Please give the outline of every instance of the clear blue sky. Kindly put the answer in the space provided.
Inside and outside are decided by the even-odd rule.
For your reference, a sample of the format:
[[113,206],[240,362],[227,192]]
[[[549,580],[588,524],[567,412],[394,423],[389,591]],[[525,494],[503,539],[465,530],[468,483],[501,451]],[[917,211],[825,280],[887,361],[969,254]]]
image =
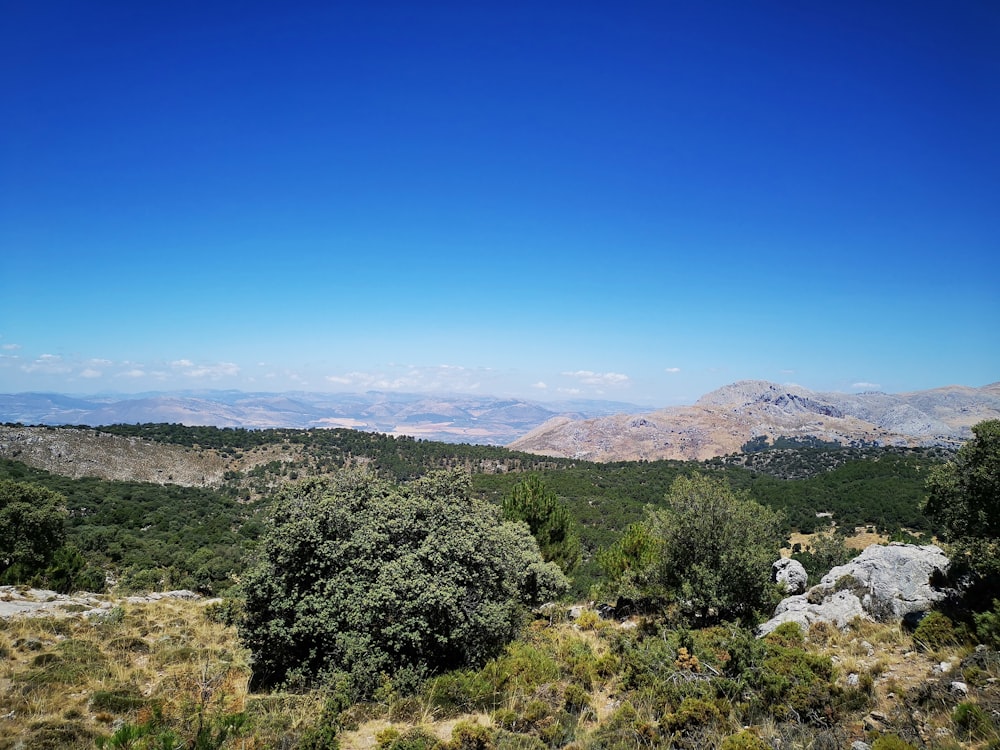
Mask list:
[[792,382],[818,390],[913,390],[955,383],[977,386],[1000,380],[1000,4],[991,0],[949,2],[543,2],[95,2],[9,0],[0,32],[0,391],[127,392],[189,388],[355,391],[374,389],[465,391],[536,398],[601,397],[660,406],[687,402],[720,385],[747,377]]

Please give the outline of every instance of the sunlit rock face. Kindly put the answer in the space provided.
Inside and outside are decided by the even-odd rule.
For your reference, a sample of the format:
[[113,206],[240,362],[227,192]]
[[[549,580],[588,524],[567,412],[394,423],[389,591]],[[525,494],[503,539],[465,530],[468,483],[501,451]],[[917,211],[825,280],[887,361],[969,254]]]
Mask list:
[[895,621],[927,611],[951,592],[946,578],[951,562],[938,547],[894,543],[887,546],[873,545],[845,565],[835,567],[821,579],[820,583],[804,593],[788,597],[780,602],[772,618],[757,629],[759,635],[766,635],[785,622],[798,622],[806,631],[813,622],[826,622],[843,629],[856,617],[880,621]]

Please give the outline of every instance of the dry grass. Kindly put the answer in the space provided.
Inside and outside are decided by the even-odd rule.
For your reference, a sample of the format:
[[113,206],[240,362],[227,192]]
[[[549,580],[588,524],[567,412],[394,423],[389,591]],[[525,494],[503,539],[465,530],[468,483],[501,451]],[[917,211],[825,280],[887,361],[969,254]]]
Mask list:
[[89,620],[79,615],[60,618],[19,618],[0,622],[0,728],[0,748],[93,748],[97,737],[109,735],[122,722],[140,724],[157,714],[182,736],[201,718],[244,712],[250,672],[247,653],[239,647],[233,630],[204,618],[201,604],[164,599],[154,603],[130,605]]
[[[323,715],[324,697],[320,692],[251,694],[248,689],[250,670],[248,653],[238,645],[235,630],[208,619],[202,603],[166,600],[126,606],[89,621],[78,614],[60,618],[0,620],[0,749],[94,748],[96,737],[109,737],[120,724],[141,725],[159,719],[183,743],[190,743],[199,721],[210,722],[220,717],[245,714],[247,722],[241,734],[223,747],[250,750],[278,747],[293,748]],[[963,735],[953,716],[960,699],[947,695],[950,681],[964,679],[969,685],[969,700],[989,711],[1000,708],[1000,668],[994,663],[969,668],[960,664],[971,652],[967,645],[920,652],[909,634],[897,626],[859,621],[843,632],[831,626],[814,626],[806,636],[806,649],[833,658],[837,682],[845,692],[860,684],[870,698],[863,712],[846,718],[844,729],[853,738],[864,737],[865,714],[883,716],[895,732],[917,712],[929,747],[986,748],[987,741]],[[506,684],[504,708],[526,717],[543,702],[550,714],[561,706],[568,682],[586,686],[589,707],[580,716],[575,744],[583,748],[610,721],[625,698],[618,673],[596,671],[589,678],[566,670],[585,645],[591,654],[583,662],[590,669],[612,654],[608,643],[615,638],[605,623],[583,629],[573,623],[535,624],[521,646],[513,646],[504,669],[515,682]],[[343,728],[338,737],[342,750],[374,750],[380,733],[389,728],[403,733],[418,727],[446,741],[459,721],[494,727],[489,713],[460,713],[441,709],[428,694],[391,703],[354,707],[357,724]],[[788,748],[808,748],[807,734],[791,736],[788,727],[764,716],[755,732]],[[549,658],[562,665],[554,676],[550,675]],[[952,746],[935,741],[935,736],[952,738]],[[952,665],[942,674],[940,662]]]
[[[850,549],[861,551],[874,544],[885,544],[891,541],[889,537],[863,528],[859,528],[849,535],[845,536],[845,545]],[[819,532],[808,534],[793,532],[789,539],[789,546],[781,550],[781,557],[790,557],[795,544],[799,544],[803,550],[811,546],[819,535],[831,533],[827,527]]]

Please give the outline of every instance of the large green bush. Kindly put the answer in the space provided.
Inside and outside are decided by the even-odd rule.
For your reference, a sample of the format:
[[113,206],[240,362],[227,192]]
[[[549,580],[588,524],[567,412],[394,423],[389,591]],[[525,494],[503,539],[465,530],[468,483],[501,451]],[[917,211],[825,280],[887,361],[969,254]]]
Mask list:
[[770,576],[771,563],[777,559],[784,536],[780,515],[744,496],[735,493],[724,480],[697,474],[689,477],[678,477],[671,486],[662,509],[648,509],[645,523],[630,529],[618,544],[602,555],[602,564],[610,579],[613,592],[629,597],[636,596],[673,601],[685,616],[702,624],[715,620],[750,618],[769,605],[771,589]]
[[29,579],[32,575],[43,570],[65,539],[64,520],[66,515],[64,497],[44,487],[31,484],[0,479],[0,583],[19,583]]
[[560,595],[569,584],[557,565],[543,561],[534,539],[524,524],[502,522],[497,507],[471,497],[468,476],[457,472],[433,474],[400,486],[361,471],[349,471],[328,480],[311,479],[283,491],[276,500],[269,526],[240,585],[246,606],[239,633],[254,655],[254,675],[256,684],[335,682],[356,697],[368,696],[387,674],[403,687],[433,673],[480,663],[499,652],[518,632],[524,608]]
[[954,460],[935,468],[927,481],[928,496],[923,510],[942,528],[944,539],[952,545],[957,558],[964,559],[984,578],[1000,576],[1000,420],[988,420],[971,427],[975,437],[961,447]]

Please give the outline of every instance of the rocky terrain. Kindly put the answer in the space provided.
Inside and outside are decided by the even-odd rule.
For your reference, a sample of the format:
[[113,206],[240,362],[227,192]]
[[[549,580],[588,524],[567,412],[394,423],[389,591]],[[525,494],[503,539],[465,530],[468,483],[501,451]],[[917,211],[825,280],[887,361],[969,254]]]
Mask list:
[[1000,418],[1000,382],[978,388],[952,386],[910,393],[890,394],[875,392],[852,394],[814,392],[804,388],[761,381],[740,381],[709,393],[690,406],[667,408],[649,413],[621,414],[589,420],[558,416],[509,444],[511,449],[548,455],[599,461],[676,459],[701,460],[738,452],[742,445],[755,438],[812,437],[848,445],[865,444],[907,446],[954,446],[971,437],[970,427],[982,420]]
[[91,430],[58,429],[42,427],[20,427],[0,425],[0,457],[16,460],[31,466],[74,478],[91,476],[111,480],[171,483],[186,486],[218,485],[226,468],[225,459],[212,451],[196,451],[180,446],[112,435]]
[[797,622],[806,632],[814,622],[826,622],[843,629],[856,618],[885,622],[911,619],[915,622],[955,590],[950,588],[947,576],[951,563],[939,546],[893,543],[886,546],[877,544],[869,546],[857,557],[846,564],[832,568],[815,587],[805,590],[806,577],[804,568],[794,560],[783,559],[775,563],[773,579],[784,584],[790,596],[782,600],[771,619],[758,627],[758,634],[771,633],[784,622]]
[[197,487],[214,487],[222,485],[226,471],[246,472],[257,466],[275,461],[290,463],[302,457],[302,445],[266,446],[237,454],[208,449],[196,449],[132,437],[124,437],[89,429],[13,426],[0,424],[0,458],[15,460],[30,466],[72,478],[93,477],[108,480],[147,482]]

